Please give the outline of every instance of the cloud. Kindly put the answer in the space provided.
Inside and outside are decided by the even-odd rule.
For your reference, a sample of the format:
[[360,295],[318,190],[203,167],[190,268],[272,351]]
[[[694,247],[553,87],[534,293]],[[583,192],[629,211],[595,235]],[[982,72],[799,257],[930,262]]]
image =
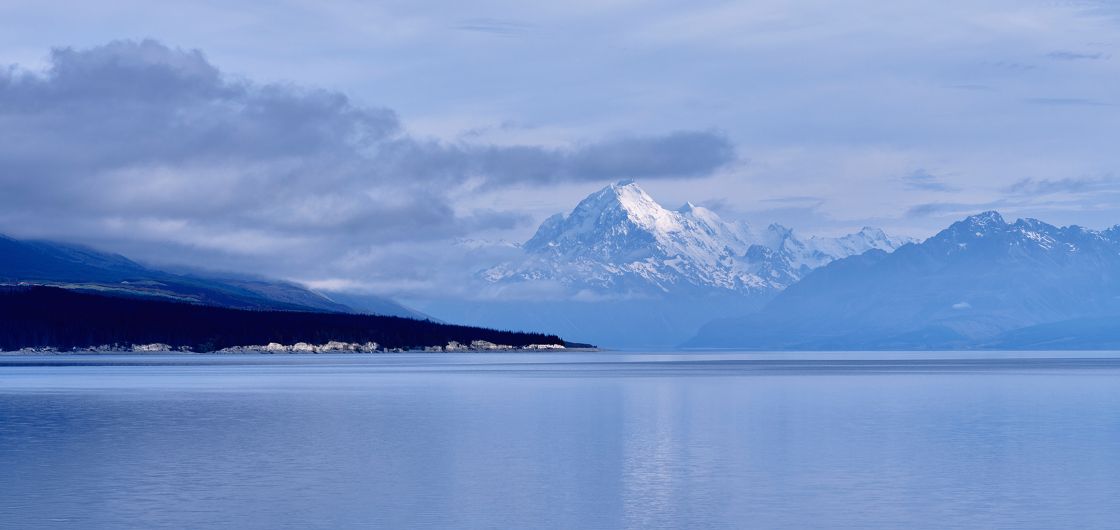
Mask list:
[[813,196],[787,196],[783,197],[779,197],[763,199],[760,202],[772,203],[795,204],[818,204],[824,201],[821,197]]
[[465,20],[454,26],[454,29],[462,31],[479,33],[503,37],[518,37],[533,29],[532,25],[506,20],[491,18],[475,18]]
[[979,203],[945,202],[937,202],[918,204],[907,209],[906,217],[950,216],[954,216],[967,215],[983,211],[993,210],[997,210],[1010,204],[1006,201],[999,200]]
[[991,61],[987,64],[997,70],[1016,72],[1023,72],[1037,69],[1039,67],[1034,64],[1015,61],[1002,60],[1000,61]]
[[947,88],[959,90],[981,92],[992,91],[994,87],[988,85],[973,83],[960,83],[948,85]]
[[1120,191],[1120,179],[1113,176],[1096,177],[1051,179],[1038,179],[1028,178],[1022,179],[1005,188],[1006,193],[1017,195],[1032,196],[1039,196],[1063,193],[1074,194],[1088,194],[1106,191]]
[[310,270],[330,267],[331,260],[354,248],[371,248],[392,242],[449,239],[484,230],[501,230],[530,222],[515,205],[499,210],[460,199],[472,187],[551,184],[631,177],[645,179],[703,177],[736,159],[734,147],[723,134],[707,131],[679,131],[662,135],[624,136],[560,147],[527,145],[504,146],[425,139],[410,135],[393,109],[360,104],[338,92],[280,83],[258,83],[223,73],[198,50],[182,50],[147,40],[115,42],[87,49],[60,48],[52,51],[44,71],[30,71],[16,66],[0,71],[0,231],[24,235],[135,244],[158,244],[163,257],[229,265],[232,255],[282,256]]
[[959,191],[959,188],[946,184],[939,178],[923,169],[919,169],[901,178],[907,187],[911,189],[940,192],[948,192]]
[[1111,104],[1104,102],[1086,98],[1062,97],[1038,97],[1034,98],[1028,98],[1025,100],[1028,104],[1047,106],[1066,107],[1087,106],[1093,107],[1100,106],[1108,106]]
[[1114,0],[1080,0],[1082,1],[1070,3],[1082,11],[1085,15],[1118,21],[1120,21],[1120,4]]
[[459,154],[472,165],[471,169],[498,182],[510,182],[527,179],[538,182],[577,181],[596,181],[621,178],[642,178],[697,177],[707,175],[737,159],[734,147],[726,137],[716,131],[702,132],[689,131],[672,133],[657,137],[624,137],[567,148],[549,149],[534,147],[465,147]]
[[1048,53],[1047,57],[1052,59],[1065,61],[1088,60],[1098,60],[1108,58],[1103,54],[1098,52],[1094,53],[1063,51],[1059,50]]
[[968,202],[934,202],[915,205],[906,210],[906,218],[928,218],[937,220],[943,227],[946,220],[956,220],[964,216],[995,209],[1006,216],[1036,216],[1058,222],[1067,222],[1090,226],[1115,226],[1115,212],[1120,204],[1120,186],[1096,192],[1086,192],[1075,197],[1053,197],[1045,194],[1036,196],[1011,196],[1007,198],[988,201]]

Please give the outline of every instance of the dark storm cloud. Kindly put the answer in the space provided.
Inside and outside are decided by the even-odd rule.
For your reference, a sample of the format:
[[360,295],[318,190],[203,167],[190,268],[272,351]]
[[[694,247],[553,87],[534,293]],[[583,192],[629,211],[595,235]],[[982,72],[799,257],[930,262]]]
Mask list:
[[11,136],[18,134],[20,141],[3,146],[3,158],[27,157],[41,163],[41,156],[65,150],[65,156],[53,157],[52,163],[90,170],[130,163],[179,161],[199,158],[265,159],[280,156],[308,156],[349,150],[384,138],[400,130],[395,114],[387,109],[357,108],[342,94],[278,85],[255,86],[246,82],[228,81],[196,51],[172,50],[152,41],[119,42],[85,51],[62,49],[52,52],[50,69],[42,75],[11,70],[0,78],[0,116]]
[[[357,104],[342,93],[284,84],[260,84],[223,74],[198,51],[173,49],[151,40],[115,42],[90,49],[55,49],[42,73],[11,67],[0,72],[0,230],[43,236],[63,235],[92,241],[108,230],[120,238],[148,236],[195,245],[223,245],[243,252],[301,240],[321,252],[333,252],[348,245],[454,237],[487,228],[508,228],[527,221],[520,212],[483,210],[451,199],[467,180],[489,187],[523,183],[704,176],[735,159],[734,149],[724,136],[710,132],[677,132],[662,136],[630,137],[564,147],[482,145],[425,140],[408,135],[393,110]],[[240,250],[238,238],[213,238],[213,234],[253,233]]]
[[64,207],[69,215],[79,215],[84,211],[127,215],[132,212],[182,210],[184,199],[197,199],[190,207],[203,215],[234,208],[255,208],[266,202],[342,180],[352,187],[359,172],[360,153],[399,133],[399,124],[392,110],[357,107],[342,94],[278,85],[256,86],[244,81],[227,81],[198,51],[173,50],[152,41],[137,42],[118,42],[84,51],[61,49],[52,52],[49,69],[41,75],[12,69],[0,75],[0,176],[8,192],[1,200],[7,208]]

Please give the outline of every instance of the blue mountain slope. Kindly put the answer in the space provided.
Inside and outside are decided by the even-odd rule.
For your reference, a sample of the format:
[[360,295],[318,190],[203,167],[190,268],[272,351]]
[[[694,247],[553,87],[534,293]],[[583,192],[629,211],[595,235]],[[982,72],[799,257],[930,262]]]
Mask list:
[[145,275],[151,275],[152,271],[120,255],[99,252],[85,247],[42,241],[23,241],[0,235],[0,278],[7,281],[24,280],[119,282]]
[[199,273],[173,273],[148,267],[116,254],[107,253],[81,246],[48,241],[25,241],[0,235],[0,283],[53,285],[81,290],[103,292],[122,295],[174,300],[243,309],[309,310],[331,312],[359,312],[414,317],[418,315],[388,299],[376,307],[382,312],[356,309],[292,283],[256,277]]
[[1016,330],[1053,323],[1049,331],[1064,337],[1062,347],[1074,347],[1078,333],[1060,333],[1060,322],[1107,319],[1120,311],[1120,229],[1097,231],[1075,226],[1057,227],[1030,218],[1008,223],[997,212],[986,212],[958,222],[922,243],[903,246],[891,254],[875,251],[836,261],[815,271],[770,301],[758,314],[708,323],[687,345],[691,347],[734,347],[754,349],[901,349],[1008,347],[1028,347],[1028,340],[1015,334]]

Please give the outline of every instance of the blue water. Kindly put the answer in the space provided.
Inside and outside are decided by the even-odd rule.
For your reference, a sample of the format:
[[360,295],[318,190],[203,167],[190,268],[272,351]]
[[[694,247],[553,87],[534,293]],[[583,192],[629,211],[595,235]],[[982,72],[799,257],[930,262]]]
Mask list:
[[617,354],[412,354],[333,356],[0,356],[0,528],[312,528],[363,527],[506,528],[1120,528],[1120,353],[948,354],[719,354],[691,355]]

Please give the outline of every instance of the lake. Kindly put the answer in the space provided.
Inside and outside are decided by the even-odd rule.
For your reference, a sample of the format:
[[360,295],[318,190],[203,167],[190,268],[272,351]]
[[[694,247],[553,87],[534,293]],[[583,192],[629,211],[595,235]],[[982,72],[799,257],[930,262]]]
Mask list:
[[602,353],[312,355],[308,356],[130,355],[0,356],[0,528],[335,528],[340,527],[431,528],[1116,528],[1120,521],[1120,353],[922,353],[674,354]]

